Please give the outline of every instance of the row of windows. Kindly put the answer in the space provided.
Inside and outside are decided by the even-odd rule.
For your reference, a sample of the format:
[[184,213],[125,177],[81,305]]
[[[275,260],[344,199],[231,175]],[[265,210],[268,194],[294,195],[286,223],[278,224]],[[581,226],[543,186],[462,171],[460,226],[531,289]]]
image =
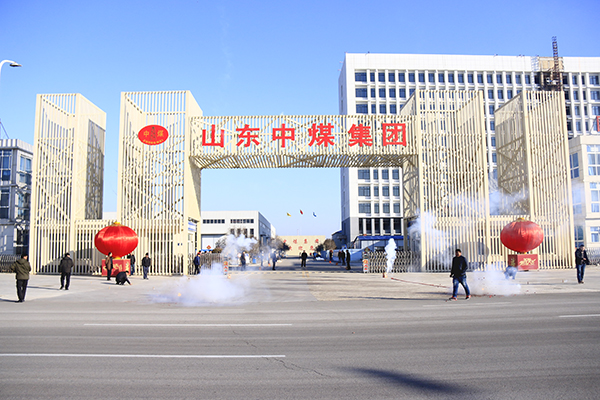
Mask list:
[[[408,82],[413,83],[417,81],[421,83],[426,82],[426,78],[429,83],[464,83],[466,78],[466,83],[474,84],[476,79],[478,84],[482,84],[486,82],[493,85],[494,81],[498,84],[512,84],[513,80],[512,75],[490,74],[459,73],[455,75],[454,73],[423,73],[425,72],[417,73],[411,72],[407,74],[403,72],[397,74],[394,72],[380,72],[376,74],[375,72],[369,72],[369,82],[375,82],[377,77],[377,82],[386,82],[386,75],[388,83],[395,83],[397,78],[397,82],[404,83],[408,77]],[[355,72],[355,82],[367,82],[367,72]],[[514,78],[515,84],[522,84],[522,74],[516,74]],[[531,84],[531,75],[524,74],[524,78],[525,84]]]
[[[369,197],[371,196],[371,186],[358,186],[358,196]],[[382,196],[385,197],[389,197],[389,186],[382,186],[381,188]],[[393,196],[398,197],[400,196],[400,186],[393,186],[392,190]],[[373,186],[373,197],[379,197],[379,186]]]
[[[359,214],[371,214],[371,203],[359,203]],[[383,203],[381,212],[385,214],[390,214],[390,203]],[[373,203],[373,214],[380,214],[380,203]],[[400,203],[393,203],[393,212],[397,214],[400,213],[401,208],[400,207]]]
[[[371,171],[374,180],[379,180],[379,172],[381,172],[381,179],[385,180],[389,180],[389,169],[383,169],[380,171],[376,169],[372,170],[366,169],[360,169],[356,172],[358,172],[358,179],[362,179],[369,180],[371,177]],[[399,169],[392,169],[392,179],[399,180]]]
[[369,235],[374,234],[376,235],[381,234],[391,234],[392,222],[393,224],[393,229],[395,233],[402,233],[402,223],[401,218],[359,218],[358,222],[359,226],[359,234],[361,235],[365,234]]
[[[436,79],[436,73],[417,73],[411,72],[407,74],[403,72],[398,73],[392,72],[384,73],[386,72],[369,72],[369,82],[376,82],[376,76],[378,82],[383,82],[394,83],[396,82],[405,83],[408,76],[408,82],[415,82],[418,76],[418,82],[424,83],[426,78],[428,82],[433,83],[451,83],[465,83],[465,74],[466,76],[466,83],[475,84],[475,74],[471,73],[463,74],[465,73],[447,73],[441,72],[437,73],[437,82]],[[513,75],[509,73],[505,75],[488,73],[488,74],[479,73],[477,75],[477,83],[483,84],[485,80],[489,84],[497,83],[498,84],[513,84]],[[367,82],[367,72],[355,72],[355,82]],[[585,85],[585,76],[572,75],[572,84],[577,85],[580,79],[581,85]],[[600,85],[600,75],[590,75],[590,85]],[[522,84],[522,74],[515,74],[514,79],[514,84]],[[531,84],[531,75],[525,74],[524,77],[525,84]],[[568,76],[563,74],[563,84],[568,85]],[[535,77],[535,83],[539,84],[537,74]]]
[[223,224],[225,223],[225,219],[205,219],[201,222],[204,224]]
[[254,219],[231,219],[230,222],[232,224],[252,224],[254,223]]
[[[596,101],[600,100],[600,91],[596,91],[592,90],[591,92],[590,90],[590,100],[595,101]],[[579,101],[580,99],[579,91],[573,91],[573,101]],[[581,91],[581,100],[586,101],[587,101],[587,93],[584,89],[584,91]],[[570,93],[569,91],[565,91],[565,100],[570,100]]]

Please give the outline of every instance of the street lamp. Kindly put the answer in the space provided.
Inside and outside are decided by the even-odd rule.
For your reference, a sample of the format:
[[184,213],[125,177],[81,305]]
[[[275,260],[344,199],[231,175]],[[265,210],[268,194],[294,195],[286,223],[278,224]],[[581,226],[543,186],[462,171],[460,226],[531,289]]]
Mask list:
[[2,66],[6,63],[10,63],[9,65],[12,67],[21,67],[22,65],[14,61],[10,60],[4,60],[0,62],[0,74],[1,72]]

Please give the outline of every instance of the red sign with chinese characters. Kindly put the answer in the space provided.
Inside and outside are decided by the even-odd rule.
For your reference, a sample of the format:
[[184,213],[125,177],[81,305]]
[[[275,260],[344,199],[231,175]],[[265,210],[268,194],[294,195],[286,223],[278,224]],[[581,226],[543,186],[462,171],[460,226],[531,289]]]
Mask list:
[[166,141],[168,137],[168,133],[167,129],[159,125],[149,125],[139,130],[138,137],[141,142],[148,145],[158,145]]
[[525,270],[535,270],[539,269],[538,256],[537,254],[513,254],[508,256],[508,265],[512,267],[518,267],[518,270],[522,271]]

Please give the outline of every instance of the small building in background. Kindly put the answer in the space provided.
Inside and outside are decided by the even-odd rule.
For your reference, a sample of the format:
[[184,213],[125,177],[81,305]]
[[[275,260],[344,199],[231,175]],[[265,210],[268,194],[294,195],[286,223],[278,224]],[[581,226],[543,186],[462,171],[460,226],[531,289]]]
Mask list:
[[271,239],[275,238],[276,231],[273,225],[258,211],[201,211],[200,241],[201,247],[196,250],[205,249],[214,249],[218,241],[225,236],[231,234],[235,236],[243,235],[248,238],[253,238],[264,245],[269,243]]
[[31,198],[33,146],[18,139],[1,139],[0,144],[0,254],[19,255],[28,253],[29,249],[30,216]]

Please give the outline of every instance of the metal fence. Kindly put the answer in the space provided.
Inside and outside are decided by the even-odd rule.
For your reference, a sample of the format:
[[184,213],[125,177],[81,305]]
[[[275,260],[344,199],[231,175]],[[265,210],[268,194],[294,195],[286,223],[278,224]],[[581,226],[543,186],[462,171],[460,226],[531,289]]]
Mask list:
[[[416,252],[399,250],[396,250],[396,257],[391,272],[420,272],[420,254]],[[367,252],[363,252],[363,260],[368,260],[368,273],[382,273],[387,271],[387,253],[384,251],[371,251]]]
[[14,255],[0,254],[0,273],[5,273],[10,272],[9,267],[21,256]]
[[[223,257],[221,253],[201,253],[200,256],[200,266],[202,269],[211,268],[214,263],[223,264]],[[188,256],[188,275],[192,275],[195,274],[195,267],[192,260],[196,257],[193,253]]]

